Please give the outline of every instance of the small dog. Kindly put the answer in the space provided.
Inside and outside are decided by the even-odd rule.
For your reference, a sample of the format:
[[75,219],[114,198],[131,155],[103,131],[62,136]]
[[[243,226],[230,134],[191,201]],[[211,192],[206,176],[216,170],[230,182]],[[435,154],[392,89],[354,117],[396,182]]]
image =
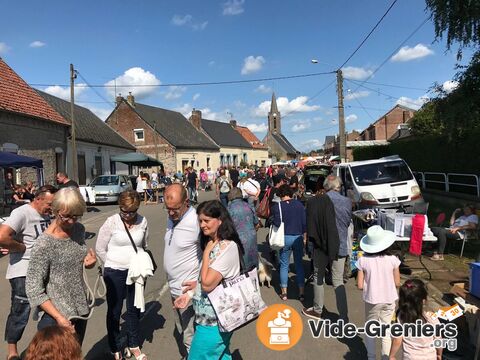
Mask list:
[[268,289],[270,287],[270,283],[272,279],[272,273],[273,265],[266,260],[262,258],[259,253],[258,259],[259,257],[259,261],[258,272],[259,282],[262,287],[266,281]]

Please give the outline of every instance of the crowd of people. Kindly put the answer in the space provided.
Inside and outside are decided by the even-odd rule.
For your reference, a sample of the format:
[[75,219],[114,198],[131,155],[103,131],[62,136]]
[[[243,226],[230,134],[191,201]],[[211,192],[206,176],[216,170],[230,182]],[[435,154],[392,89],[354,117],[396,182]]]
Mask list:
[[[208,296],[221,282],[238,276],[243,263],[246,269],[257,267],[262,260],[258,253],[257,230],[263,226],[284,226],[284,247],[270,252],[279,274],[279,299],[284,302],[295,293],[302,304],[314,304],[301,310],[305,317],[321,321],[324,317],[325,277],[330,272],[339,319],[349,322],[345,278],[346,260],[352,247],[352,201],[340,193],[342,181],[334,175],[326,176],[320,190],[304,204],[297,199],[302,190],[296,170],[272,167],[257,170],[225,168],[214,171],[201,169],[199,175],[191,168],[170,178],[165,173],[150,175],[142,173],[139,179],[165,184],[163,205],[168,218],[164,239],[163,267],[167,277],[176,328],[182,339],[180,352],[187,359],[231,359],[229,346],[233,333],[223,331]],[[92,310],[85,294],[83,268],[92,268],[99,259],[103,263],[107,305],[106,325],[110,354],[117,360],[132,356],[138,360],[148,360],[141,348],[139,320],[145,309],[143,290],[146,279],[155,272],[154,261],[148,250],[149,234],[147,219],[139,213],[141,188],[120,193],[118,213],[108,217],[98,232],[95,250],[86,248],[85,228],[79,221],[87,208],[76,183],[60,172],[57,178],[60,189],[49,185],[37,188],[30,202],[13,210],[6,222],[0,226],[0,245],[2,253],[10,256],[7,277],[11,285],[11,309],[6,323],[5,339],[8,344],[8,360],[20,360],[17,344],[21,338],[32,310],[38,322],[38,332],[27,350],[27,359],[42,359],[48,348],[67,354],[61,359],[79,359],[87,322]],[[399,259],[388,252],[395,239],[394,233],[372,225],[359,244],[365,255],[355,264],[358,269],[357,284],[362,291],[365,304],[365,319],[390,323],[396,314],[397,322],[408,323],[437,321],[422,308],[427,295],[425,285],[419,280],[407,281],[400,287]],[[429,339],[408,337],[391,340],[388,336],[381,339],[381,357],[393,359],[401,346],[404,359],[436,359],[442,350],[430,347]],[[311,256],[313,299],[305,299],[306,272],[302,263],[306,251]],[[296,290],[288,290],[290,257],[293,252]],[[216,199],[198,203],[198,191],[215,191]],[[375,339],[366,338],[368,359],[376,359]],[[269,215],[261,219],[256,212],[263,199],[268,202]],[[125,324],[126,339],[120,335],[120,319],[124,301],[126,305]],[[467,218],[469,209],[464,209]]]

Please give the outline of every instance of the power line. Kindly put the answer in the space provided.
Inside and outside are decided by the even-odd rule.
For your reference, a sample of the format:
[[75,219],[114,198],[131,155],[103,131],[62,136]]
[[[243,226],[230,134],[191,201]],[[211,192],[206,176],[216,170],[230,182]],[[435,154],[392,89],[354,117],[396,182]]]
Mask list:
[[376,24],[367,35],[364,39],[357,47],[354,51],[345,61],[339,68],[340,69],[344,67],[348,62],[357,52],[363,45],[375,30],[380,24],[398,0],[394,0],[390,6]]
[[95,89],[97,88],[92,87],[82,74],[78,71],[77,72],[77,73],[90,88],[103,100],[105,101],[110,105],[114,105],[114,103],[113,101],[109,101],[101,94]]
[[[362,81],[362,84],[366,82],[368,80],[373,77],[373,75],[377,72],[394,56],[398,51],[412,36],[418,32],[423,25],[429,20],[429,16],[422,21],[422,22],[406,39],[402,41],[400,45],[396,47],[394,51],[389,55],[385,59],[367,78]],[[360,85],[359,84],[355,90],[359,90],[358,89]]]
[[354,97],[354,98],[363,110],[370,118],[372,121],[376,121],[375,120],[362,104],[357,97]]
[[[374,82],[364,81],[364,83],[381,86],[397,88],[412,90],[427,91],[430,89],[419,88],[415,87],[410,87],[398,85],[388,84]],[[357,80],[351,79],[347,79],[350,81],[354,83],[362,83],[362,82]]]
[[[119,84],[115,85],[99,84],[88,84],[83,87],[98,88],[121,88],[128,87],[132,88],[139,87],[158,87],[181,86],[205,86],[218,85],[237,84],[258,82],[280,80],[286,80],[291,79],[313,77],[323,75],[327,75],[335,73],[335,71],[330,71],[328,72],[321,72],[288,76],[284,76],[265,78],[252,79],[246,80],[234,80],[213,82],[181,83],[155,84]],[[52,86],[61,86],[66,87],[70,85],[46,84],[28,84],[31,86],[45,87]],[[82,87],[80,83],[77,87]]]

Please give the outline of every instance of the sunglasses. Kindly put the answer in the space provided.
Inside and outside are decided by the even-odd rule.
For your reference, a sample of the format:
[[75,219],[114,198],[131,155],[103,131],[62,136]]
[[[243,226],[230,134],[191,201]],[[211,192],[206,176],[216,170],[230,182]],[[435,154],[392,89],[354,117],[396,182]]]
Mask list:
[[120,209],[120,214],[126,216],[132,216],[137,213],[138,209],[136,209],[131,211],[127,211]]
[[82,215],[63,215],[59,213],[58,212],[58,217],[63,221],[67,221],[71,220],[76,221],[80,219],[81,219]]

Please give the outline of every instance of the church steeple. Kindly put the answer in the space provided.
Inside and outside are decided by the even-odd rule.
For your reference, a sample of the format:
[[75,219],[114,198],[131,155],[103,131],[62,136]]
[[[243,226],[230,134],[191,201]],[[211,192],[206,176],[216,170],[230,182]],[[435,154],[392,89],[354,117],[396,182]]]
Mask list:
[[268,129],[269,133],[280,134],[281,134],[281,116],[279,111],[278,110],[275,94],[276,93],[272,93],[272,96],[270,112],[268,114]]

